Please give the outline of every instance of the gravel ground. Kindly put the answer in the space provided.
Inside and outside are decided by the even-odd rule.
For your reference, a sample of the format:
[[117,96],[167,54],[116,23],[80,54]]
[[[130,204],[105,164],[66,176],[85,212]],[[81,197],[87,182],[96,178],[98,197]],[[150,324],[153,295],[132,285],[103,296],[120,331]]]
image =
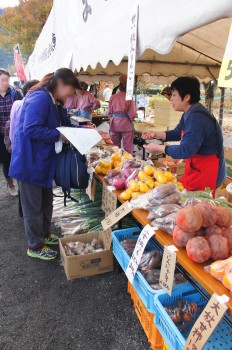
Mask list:
[[130,299],[127,293],[127,281],[124,274],[118,272],[117,265],[114,272],[104,275],[76,280],[68,282],[58,259],[48,262],[28,258],[26,254],[26,241],[22,219],[18,217],[17,208],[17,199],[12,198],[7,194],[4,180],[0,169],[0,248],[0,257],[0,350],[81,350],[149,350],[149,345],[132,306]]

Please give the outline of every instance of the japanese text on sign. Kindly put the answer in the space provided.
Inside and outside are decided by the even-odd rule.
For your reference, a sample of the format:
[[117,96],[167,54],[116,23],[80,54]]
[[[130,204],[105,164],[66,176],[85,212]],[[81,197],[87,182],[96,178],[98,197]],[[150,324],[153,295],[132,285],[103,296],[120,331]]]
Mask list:
[[119,207],[112,213],[108,216],[101,222],[104,230],[106,230],[122,219],[125,216],[133,210],[133,207],[127,202],[126,202]]
[[148,241],[155,233],[154,229],[150,225],[146,225],[141,232],[138,239],[133,253],[127,268],[126,272],[125,272],[127,277],[131,284],[132,283],[137,270],[142,256]]
[[201,350],[213,332],[229,307],[224,303],[230,299],[225,295],[225,301],[221,300],[222,298],[215,294],[211,298],[201,314],[198,319],[195,323],[187,340],[185,345],[184,350]]
[[104,248],[108,250],[109,248],[110,250],[112,239],[112,233],[111,229],[108,229],[102,232],[102,239],[104,243]]
[[218,82],[218,86],[223,87],[232,88],[232,24],[231,26],[229,36],[226,48],[222,62],[219,77]]
[[133,98],[134,85],[135,69],[136,56],[137,42],[137,35],[138,15],[138,5],[136,5],[131,16],[130,23],[130,36],[129,43],[128,64],[127,84],[126,99],[127,100],[132,100]]
[[116,210],[117,206],[117,197],[115,193],[110,190],[110,188],[104,185],[103,187],[102,196],[102,208],[104,212],[105,210],[106,215],[108,215],[112,213],[112,212]]
[[175,246],[171,245],[173,246],[165,246],[164,251],[161,268],[159,284],[170,296],[172,293],[173,283],[174,279],[174,275],[176,264],[176,251],[178,250]]

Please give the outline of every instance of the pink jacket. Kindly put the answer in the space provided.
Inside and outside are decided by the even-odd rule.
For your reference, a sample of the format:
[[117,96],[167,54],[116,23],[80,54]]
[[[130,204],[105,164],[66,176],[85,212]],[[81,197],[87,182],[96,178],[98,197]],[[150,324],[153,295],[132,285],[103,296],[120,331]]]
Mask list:
[[90,92],[86,91],[85,90],[84,94],[79,101],[78,106],[79,109],[85,110],[91,113],[92,112],[97,109],[100,108],[100,103]]
[[[119,91],[118,93],[111,96],[109,103],[108,115],[110,119],[110,131],[121,132],[125,131],[125,132],[134,130],[132,124],[134,119],[137,115],[136,110],[136,106],[134,102],[135,101],[126,101],[126,92]],[[113,114],[123,114],[127,115],[127,117],[121,118],[114,117]]]
[[78,106],[79,99],[76,94],[72,96],[67,98],[65,104],[65,108],[70,109],[76,109],[80,108]]

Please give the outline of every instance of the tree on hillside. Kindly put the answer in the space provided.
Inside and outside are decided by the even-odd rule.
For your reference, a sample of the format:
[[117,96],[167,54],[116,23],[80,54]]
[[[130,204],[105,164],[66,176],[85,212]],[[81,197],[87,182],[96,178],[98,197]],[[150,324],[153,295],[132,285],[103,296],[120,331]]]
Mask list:
[[1,30],[0,41],[0,47],[4,48],[5,51],[12,52],[14,46],[18,43],[20,44],[20,48],[25,57],[26,56],[30,55],[34,48],[35,43],[46,21],[52,6],[53,0],[19,0],[19,5],[15,7],[5,9],[2,15],[0,15],[0,26]]

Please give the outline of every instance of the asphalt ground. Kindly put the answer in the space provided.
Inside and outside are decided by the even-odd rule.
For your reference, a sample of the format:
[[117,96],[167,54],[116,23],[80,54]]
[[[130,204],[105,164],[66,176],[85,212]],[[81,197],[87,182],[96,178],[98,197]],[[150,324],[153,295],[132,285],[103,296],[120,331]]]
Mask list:
[[127,291],[127,280],[124,274],[119,271],[116,263],[114,272],[97,276],[68,281],[62,268],[60,258],[47,262],[27,257],[26,253],[27,243],[22,220],[18,215],[17,198],[13,198],[8,195],[2,173],[0,168],[0,350],[108,350],[146,350],[150,348],[147,339],[137,318]]

